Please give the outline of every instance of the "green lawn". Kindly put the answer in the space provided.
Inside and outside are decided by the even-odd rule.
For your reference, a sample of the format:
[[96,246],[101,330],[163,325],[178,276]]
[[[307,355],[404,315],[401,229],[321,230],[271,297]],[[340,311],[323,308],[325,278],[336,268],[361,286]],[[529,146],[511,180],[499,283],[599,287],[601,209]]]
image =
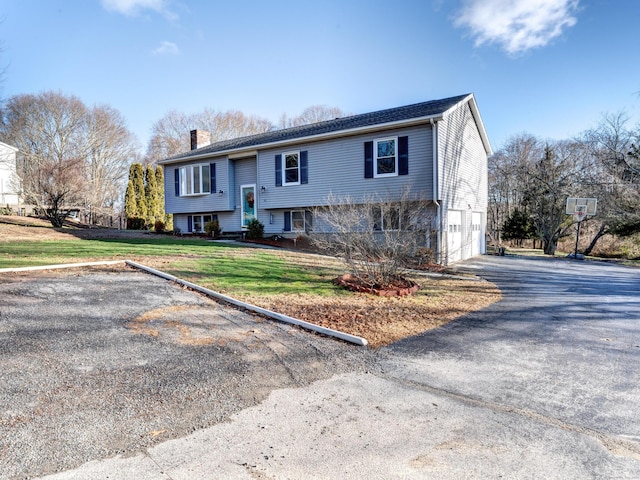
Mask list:
[[290,255],[278,250],[264,250],[198,240],[187,240],[167,237],[137,239],[61,240],[27,241],[0,243],[0,268],[48,265],[96,260],[134,259],[142,263],[154,263],[162,256],[163,264],[161,269],[173,275],[220,291],[264,295],[288,293],[313,293],[317,295],[341,294],[341,290],[329,281],[338,274],[334,270],[306,264],[298,255]]
[[200,240],[181,240],[165,237],[145,239],[55,240],[33,241],[27,241],[0,243],[0,268],[43,265],[72,262],[81,259],[92,258],[97,260],[104,259],[123,259],[132,256],[159,256],[184,254],[207,255],[212,251],[227,248],[232,248],[222,244],[214,244]]

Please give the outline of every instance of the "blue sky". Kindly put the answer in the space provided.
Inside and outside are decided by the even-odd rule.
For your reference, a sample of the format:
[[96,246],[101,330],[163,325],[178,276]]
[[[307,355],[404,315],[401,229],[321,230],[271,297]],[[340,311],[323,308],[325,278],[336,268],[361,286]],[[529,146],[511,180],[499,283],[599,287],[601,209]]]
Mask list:
[[1,96],[54,90],[78,96],[86,105],[108,104],[120,111],[145,148],[152,125],[171,109],[193,114],[207,107],[219,110],[235,109],[276,121],[282,113],[294,116],[310,105],[327,104],[351,113],[361,113],[471,92],[475,94],[494,151],[512,135],[526,132],[546,138],[567,138],[595,126],[603,113],[626,110],[633,126],[640,122],[640,0],[370,0],[274,1],[102,0],[7,0],[0,2],[0,41],[4,42],[0,65],[7,65]]

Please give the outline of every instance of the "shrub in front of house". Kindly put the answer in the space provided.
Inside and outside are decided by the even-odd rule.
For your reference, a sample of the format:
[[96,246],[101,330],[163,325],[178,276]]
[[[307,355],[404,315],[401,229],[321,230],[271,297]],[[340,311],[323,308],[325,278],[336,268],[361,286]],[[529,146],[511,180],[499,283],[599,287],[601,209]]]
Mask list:
[[154,228],[155,232],[159,234],[164,233],[166,229],[166,226],[164,222],[160,220],[156,220],[158,221],[155,221]]
[[214,238],[218,238],[220,235],[222,231],[218,220],[214,220],[206,223],[205,224],[204,229],[207,236]]
[[258,220],[254,218],[247,223],[247,239],[262,239],[264,234],[264,225]]
[[134,217],[130,217],[128,218],[127,219],[127,229],[130,230],[145,230],[146,228],[146,223],[144,218]]

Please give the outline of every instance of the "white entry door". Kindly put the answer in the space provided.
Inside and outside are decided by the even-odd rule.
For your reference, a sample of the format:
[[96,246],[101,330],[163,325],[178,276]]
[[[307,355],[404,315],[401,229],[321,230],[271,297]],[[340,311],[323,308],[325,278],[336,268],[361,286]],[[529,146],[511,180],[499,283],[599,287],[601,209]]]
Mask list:
[[460,260],[462,257],[462,211],[457,211],[449,210],[447,215],[448,221],[448,254],[447,256],[448,262],[454,262]]

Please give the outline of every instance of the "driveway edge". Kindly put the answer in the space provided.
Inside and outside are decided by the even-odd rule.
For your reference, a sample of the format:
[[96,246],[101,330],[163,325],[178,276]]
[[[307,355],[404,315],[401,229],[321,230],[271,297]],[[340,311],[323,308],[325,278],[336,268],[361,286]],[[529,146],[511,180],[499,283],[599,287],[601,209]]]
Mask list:
[[58,264],[38,266],[25,267],[9,268],[0,268],[0,273],[12,273],[34,271],[38,271],[54,269],[72,268],[92,266],[101,266],[114,265],[119,264],[125,262],[125,260],[115,260],[113,261],[103,261],[85,262],[66,264]]

